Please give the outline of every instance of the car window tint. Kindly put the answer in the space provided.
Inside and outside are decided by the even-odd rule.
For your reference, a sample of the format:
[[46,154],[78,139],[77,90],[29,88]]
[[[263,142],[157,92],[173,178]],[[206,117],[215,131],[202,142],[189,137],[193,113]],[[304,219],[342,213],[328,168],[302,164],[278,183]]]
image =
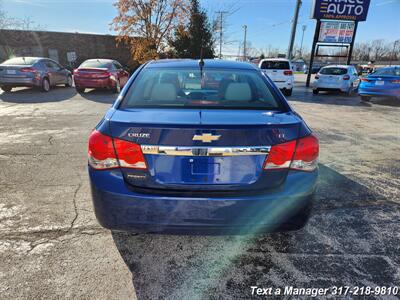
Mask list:
[[128,91],[121,106],[122,108],[147,107],[175,107],[190,108],[194,107],[207,108],[231,108],[279,110],[284,110],[285,106],[274,95],[271,91],[269,86],[263,79],[261,72],[254,70],[230,70],[210,69],[204,70],[202,75],[199,69],[184,69],[150,68],[142,71]]
[[2,65],[31,65],[37,62],[38,60],[37,58],[23,57],[14,57],[16,58],[12,58],[2,63]]
[[320,74],[329,75],[343,75],[347,74],[347,69],[345,68],[330,67],[328,68],[323,68],[320,70]]
[[290,69],[289,62],[287,61],[263,61],[261,64],[261,69]]
[[90,60],[82,63],[79,67],[82,68],[109,68],[111,64],[109,61],[95,60]]

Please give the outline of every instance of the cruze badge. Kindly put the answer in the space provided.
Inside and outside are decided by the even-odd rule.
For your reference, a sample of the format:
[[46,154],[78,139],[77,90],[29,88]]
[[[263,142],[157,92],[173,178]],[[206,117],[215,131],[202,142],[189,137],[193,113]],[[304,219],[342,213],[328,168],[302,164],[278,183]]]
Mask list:
[[213,141],[217,141],[222,136],[220,135],[213,135],[209,133],[204,133],[200,135],[194,135],[192,140],[195,141],[201,141],[205,143],[211,143]]
[[150,133],[140,133],[130,132],[126,135],[128,135],[128,137],[135,138],[150,138]]

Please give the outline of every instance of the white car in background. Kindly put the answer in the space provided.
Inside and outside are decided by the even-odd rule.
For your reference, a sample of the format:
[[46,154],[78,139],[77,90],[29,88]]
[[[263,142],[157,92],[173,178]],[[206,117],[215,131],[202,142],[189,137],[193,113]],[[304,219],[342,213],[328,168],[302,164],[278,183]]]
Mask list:
[[263,73],[267,75],[283,93],[286,96],[291,96],[294,84],[294,77],[291,64],[289,60],[280,58],[270,58],[268,59],[262,59],[259,63],[259,67]]
[[350,95],[357,89],[360,82],[359,76],[357,71],[355,67],[350,65],[332,65],[321,68],[315,76],[315,80],[313,84],[313,94],[317,94],[321,91],[335,91],[344,92]]

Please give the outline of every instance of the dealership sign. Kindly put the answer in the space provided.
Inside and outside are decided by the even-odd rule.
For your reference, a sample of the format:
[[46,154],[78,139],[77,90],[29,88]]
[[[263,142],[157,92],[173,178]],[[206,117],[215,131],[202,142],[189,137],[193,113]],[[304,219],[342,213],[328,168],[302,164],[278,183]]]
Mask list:
[[321,21],[321,25],[319,35],[318,42],[327,43],[351,43],[353,38],[354,33],[355,23],[346,21]]
[[342,20],[361,21],[365,21],[367,16],[370,0],[313,0],[311,18],[318,19],[329,19]]

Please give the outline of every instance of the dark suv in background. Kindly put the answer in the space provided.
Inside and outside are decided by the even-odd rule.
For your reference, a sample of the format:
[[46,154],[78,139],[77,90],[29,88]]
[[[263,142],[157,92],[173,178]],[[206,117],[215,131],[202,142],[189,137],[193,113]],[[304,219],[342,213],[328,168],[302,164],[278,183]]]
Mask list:
[[15,87],[37,87],[47,93],[52,87],[63,83],[66,87],[71,87],[73,83],[71,72],[56,62],[48,58],[32,57],[17,57],[4,61],[0,66],[0,88],[6,92],[10,92]]

